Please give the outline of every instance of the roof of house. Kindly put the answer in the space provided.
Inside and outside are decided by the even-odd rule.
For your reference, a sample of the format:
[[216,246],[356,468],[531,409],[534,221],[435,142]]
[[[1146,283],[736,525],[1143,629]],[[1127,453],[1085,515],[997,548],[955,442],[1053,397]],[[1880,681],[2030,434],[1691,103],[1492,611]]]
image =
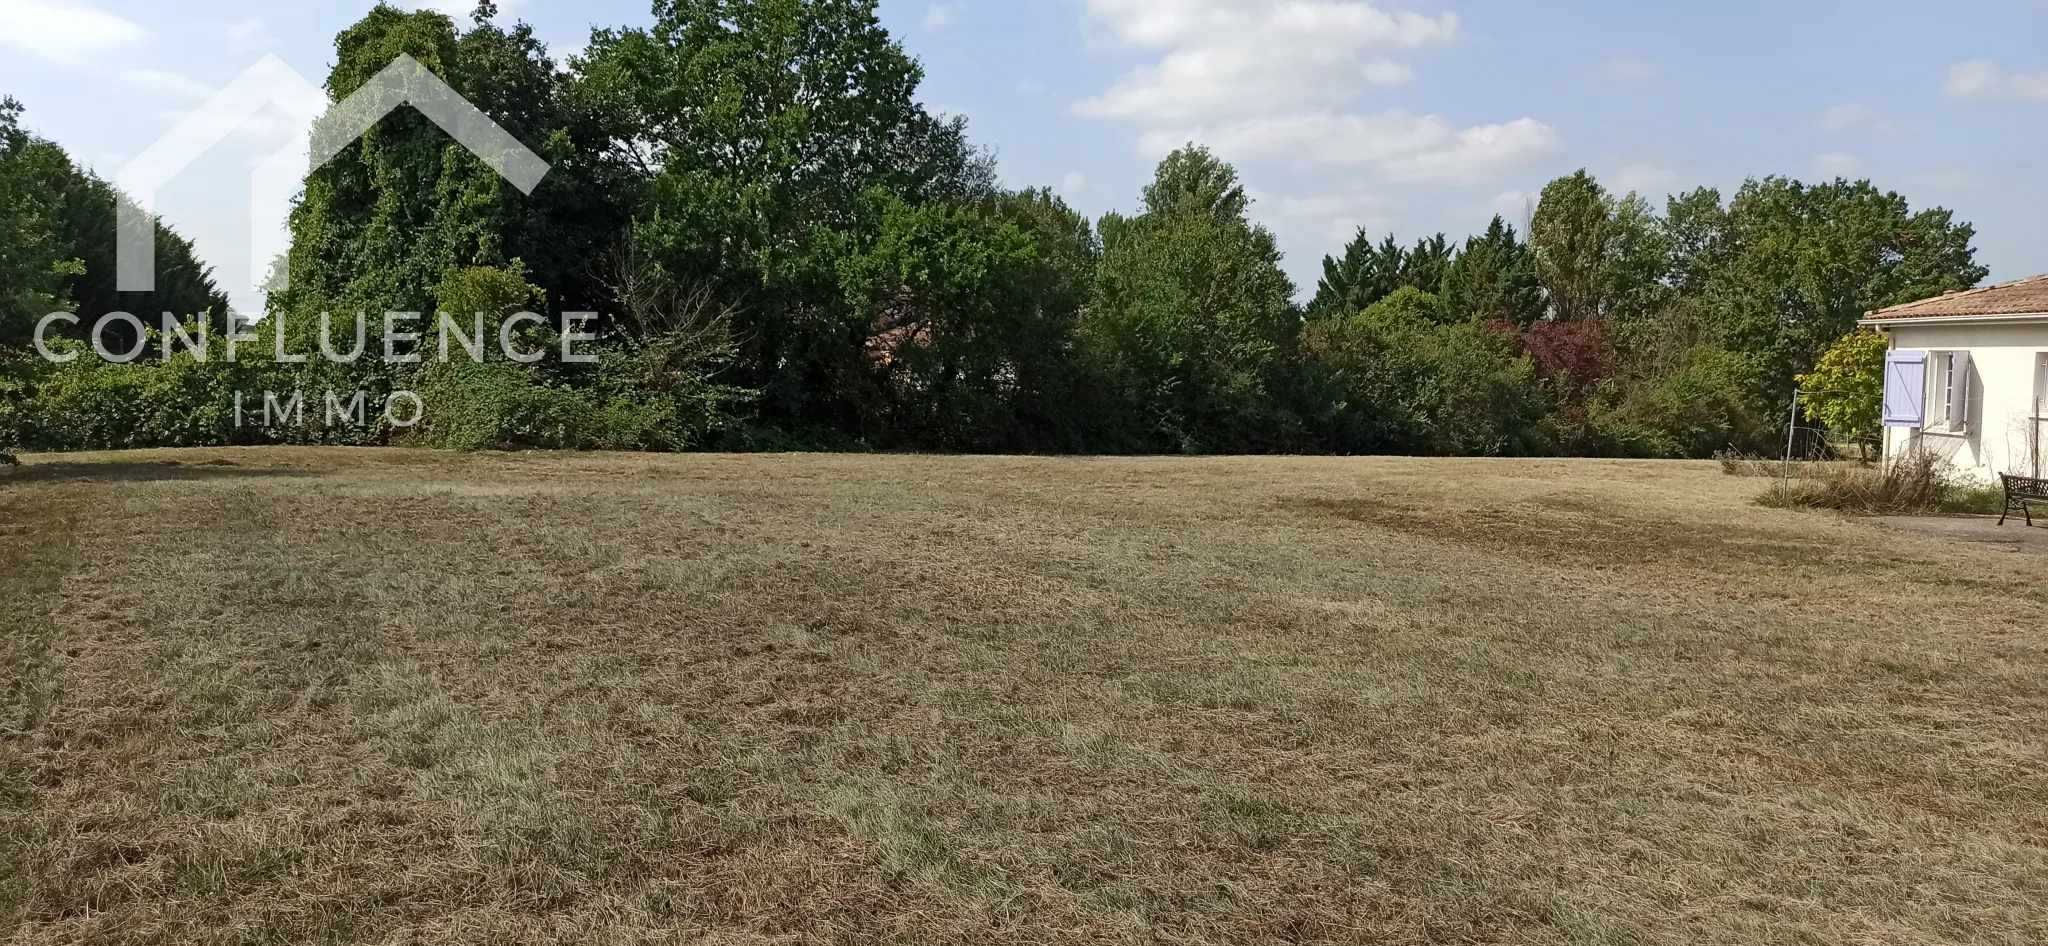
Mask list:
[[1887,308],[1867,314],[1868,321],[1947,317],[2013,315],[2031,315],[2048,313],[2048,274],[1977,289],[1953,292],[1937,297]]

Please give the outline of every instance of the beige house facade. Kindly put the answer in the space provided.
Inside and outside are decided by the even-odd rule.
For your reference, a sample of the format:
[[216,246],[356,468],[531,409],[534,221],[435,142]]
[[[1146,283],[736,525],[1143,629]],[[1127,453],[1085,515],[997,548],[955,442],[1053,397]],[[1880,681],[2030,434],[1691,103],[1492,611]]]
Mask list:
[[1921,450],[1946,459],[1962,479],[1995,484],[2000,475],[2048,476],[2048,275],[1944,296],[1870,313],[1861,324],[1887,335],[1891,342],[1885,373],[1885,445],[1887,457],[1896,458]]

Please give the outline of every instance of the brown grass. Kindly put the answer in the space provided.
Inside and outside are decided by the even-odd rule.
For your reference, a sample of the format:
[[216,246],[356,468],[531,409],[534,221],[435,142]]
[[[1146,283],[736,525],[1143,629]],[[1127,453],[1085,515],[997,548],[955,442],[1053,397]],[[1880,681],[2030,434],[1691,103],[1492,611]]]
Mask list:
[[406,452],[258,450],[44,458],[0,477],[0,592],[9,674],[0,914],[12,943],[987,943],[1900,943],[2048,941],[2048,590],[2036,561],[1889,532],[1871,523],[1755,507],[1753,486],[1706,463],[1369,460],[1065,460],[866,457],[459,456]]

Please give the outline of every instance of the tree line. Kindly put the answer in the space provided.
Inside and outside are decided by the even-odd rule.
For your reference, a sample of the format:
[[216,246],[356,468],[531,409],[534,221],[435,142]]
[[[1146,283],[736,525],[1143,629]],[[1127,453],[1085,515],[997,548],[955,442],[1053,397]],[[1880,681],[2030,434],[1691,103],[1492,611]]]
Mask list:
[[[1703,187],[1655,205],[1577,172],[1545,187],[1523,229],[1501,218],[1467,240],[1359,235],[1335,255],[1305,307],[1231,165],[1193,144],[1164,159],[1134,212],[1087,220],[1048,189],[1006,189],[964,125],[919,105],[920,67],[878,23],[873,0],[660,0],[650,28],[596,30],[587,51],[558,63],[525,25],[502,26],[488,1],[461,27],[443,14],[379,6],[339,36],[327,90],[338,102],[404,52],[416,58],[553,165],[537,191],[523,196],[416,112],[400,109],[310,177],[290,219],[289,279],[256,329],[311,351],[320,313],[586,311],[603,313],[599,363],[230,364],[182,352],[115,365],[87,357],[56,366],[27,353],[28,330],[47,311],[171,311],[222,327],[226,303],[185,241],[161,232],[159,293],[127,299],[111,291],[114,190],[25,129],[12,99],[0,115],[0,437],[43,450],[249,442],[426,443],[465,448],[864,449],[1035,452],[1286,452],[1685,457],[1766,446],[1783,428],[1792,386],[1866,311],[1979,284],[1971,226],[1861,181],[1750,180],[1731,196]],[[284,388],[421,392],[429,411],[419,428],[308,423],[268,430],[231,424],[233,392]],[[532,344],[552,344],[554,328],[527,324]]]

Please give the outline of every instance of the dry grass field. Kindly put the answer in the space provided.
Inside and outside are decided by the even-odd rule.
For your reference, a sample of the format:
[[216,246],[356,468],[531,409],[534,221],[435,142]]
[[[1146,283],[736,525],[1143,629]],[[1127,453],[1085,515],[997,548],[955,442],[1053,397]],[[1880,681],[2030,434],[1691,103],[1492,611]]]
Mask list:
[[265,449],[31,458],[1,478],[0,939],[10,943],[2037,943],[2048,941],[2048,563],[1824,514],[1755,507],[1759,483],[1701,464],[1552,461],[524,456]]

